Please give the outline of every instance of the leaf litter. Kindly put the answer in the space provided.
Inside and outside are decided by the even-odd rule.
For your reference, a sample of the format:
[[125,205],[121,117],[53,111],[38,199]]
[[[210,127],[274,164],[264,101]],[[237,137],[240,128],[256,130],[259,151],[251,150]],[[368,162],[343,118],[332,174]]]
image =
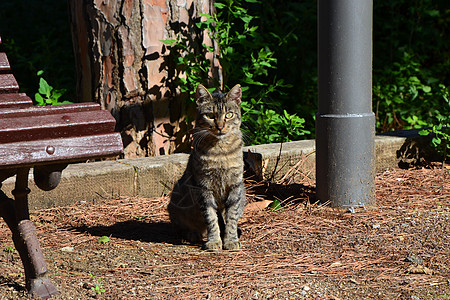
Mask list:
[[[450,176],[449,171],[437,166],[412,170],[390,169],[376,175],[376,209],[358,209],[353,213],[314,202],[315,183],[306,177],[284,176],[280,182],[247,182],[249,204],[240,223],[242,252],[206,252],[201,250],[201,245],[192,245],[181,240],[170,224],[166,210],[169,198],[144,198],[128,197],[92,203],[76,203],[72,206],[35,211],[32,215],[49,269],[49,277],[59,287],[60,295],[54,299],[327,299],[440,299],[450,297]],[[0,299],[25,299],[23,270],[17,252],[5,251],[0,252]],[[12,246],[11,235],[5,224],[0,222],[0,244],[3,250]],[[280,202],[282,209],[274,210],[270,207],[274,201]],[[299,171],[290,170],[288,174],[303,174]],[[91,288],[100,285],[97,292]]]

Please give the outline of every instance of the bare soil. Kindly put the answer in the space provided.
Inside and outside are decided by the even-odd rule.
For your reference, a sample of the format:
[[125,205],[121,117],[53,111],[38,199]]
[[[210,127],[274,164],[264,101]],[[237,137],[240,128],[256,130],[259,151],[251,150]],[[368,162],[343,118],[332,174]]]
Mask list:
[[[248,183],[249,204],[240,225],[242,232],[242,252],[209,252],[201,250],[201,245],[192,245],[182,242],[169,223],[165,208],[168,202],[168,197],[154,199],[130,198],[107,200],[93,204],[77,203],[72,206],[38,211],[32,215],[49,269],[49,277],[58,287],[61,294],[54,299],[315,299],[450,299],[450,173],[446,168],[437,167],[411,170],[390,170],[376,175],[377,208],[368,210],[360,209],[353,213],[315,204],[313,182],[288,180],[290,184]],[[0,223],[0,299],[26,299],[22,265],[17,253],[13,248],[10,233],[4,222]],[[281,199],[283,209],[273,212],[264,200]],[[98,241],[103,235],[110,238],[105,244]]]

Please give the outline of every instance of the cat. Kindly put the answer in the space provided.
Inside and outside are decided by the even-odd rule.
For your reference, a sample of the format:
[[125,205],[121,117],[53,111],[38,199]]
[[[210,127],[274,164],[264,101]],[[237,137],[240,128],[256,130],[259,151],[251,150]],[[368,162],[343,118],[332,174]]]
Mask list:
[[167,207],[171,221],[191,242],[201,242],[205,233],[207,238],[204,249],[209,250],[239,250],[241,246],[238,235],[238,221],[242,214],[246,203],[243,175],[244,165],[243,158],[241,124],[241,85],[236,85],[226,94],[219,92],[210,93],[203,85],[198,85],[196,92],[196,119],[193,131],[193,149],[190,155],[186,169],[181,179],[175,184],[168,207]]

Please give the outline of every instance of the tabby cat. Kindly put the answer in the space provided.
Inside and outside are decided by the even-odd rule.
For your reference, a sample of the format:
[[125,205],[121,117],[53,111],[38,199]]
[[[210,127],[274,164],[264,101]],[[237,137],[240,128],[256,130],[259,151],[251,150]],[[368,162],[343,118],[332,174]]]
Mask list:
[[243,212],[246,202],[243,180],[243,171],[244,165],[242,147],[243,143],[240,129],[241,121],[240,105],[241,101],[241,85],[236,85],[226,94],[219,92],[211,93],[202,85],[198,85],[196,92],[197,115],[193,135],[193,148],[184,174],[174,187],[168,209],[171,221],[191,242],[201,242],[206,232],[207,241],[203,247],[208,250],[238,250],[241,246],[239,240],[237,223]]

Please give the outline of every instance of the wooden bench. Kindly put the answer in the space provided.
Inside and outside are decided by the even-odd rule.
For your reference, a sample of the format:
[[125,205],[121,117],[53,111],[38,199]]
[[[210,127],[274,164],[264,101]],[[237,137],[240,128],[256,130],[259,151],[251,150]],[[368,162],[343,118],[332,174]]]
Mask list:
[[37,186],[44,190],[50,190],[56,187],[60,180],[62,170],[70,163],[111,156],[117,156],[123,152],[122,140],[119,133],[115,133],[115,120],[108,111],[100,110],[100,105],[93,103],[84,103],[43,107],[32,107],[32,100],[24,94],[19,92],[19,87],[14,77],[10,72],[10,67],[6,54],[0,52],[0,188],[3,181],[16,174],[15,190],[13,190],[14,200],[9,198],[0,190],[0,216],[4,219],[11,231],[15,247],[20,254],[24,267],[27,290],[31,295],[46,299],[58,293],[56,288],[46,276],[47,270],[44,257],[35,233],[35,228],[29,217],[28,200],[28,179],[30,168],[33,168],[34,180]]

